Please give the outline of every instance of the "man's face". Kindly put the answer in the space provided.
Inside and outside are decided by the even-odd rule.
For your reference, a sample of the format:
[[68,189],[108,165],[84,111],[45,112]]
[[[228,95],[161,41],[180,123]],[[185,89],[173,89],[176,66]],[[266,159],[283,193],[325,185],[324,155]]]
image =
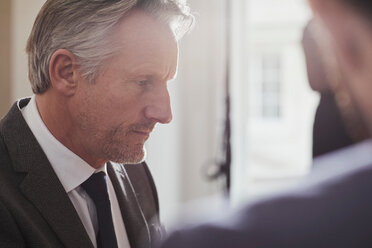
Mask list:
[[72,116],[75,137],[83,148],[83,153],[88,157],[87,162],[92,164],[103,163],[109,160],[121,163],[138,163],[145,157],[144,145],[156,123],[169,123],[172,118],[167,82],[175,76],[177,68],[178,46],[172,32],[169,27],[157,21],[141,11],[133,11],[123,19],[115,34],[115,38],[120,44],[119,52],[106,62],[101,72],[94,83],[90,83],[80,75],[76,76],[79,81],[77,91],[69,105]]

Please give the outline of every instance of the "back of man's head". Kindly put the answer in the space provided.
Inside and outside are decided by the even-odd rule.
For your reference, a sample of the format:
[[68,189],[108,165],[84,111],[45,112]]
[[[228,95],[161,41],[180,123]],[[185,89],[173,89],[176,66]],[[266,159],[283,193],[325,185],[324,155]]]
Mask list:
[[341,1],[353,8],[357,11],[363,14],[364,16],[372,21],[372,1],[368,0],[339,0]]

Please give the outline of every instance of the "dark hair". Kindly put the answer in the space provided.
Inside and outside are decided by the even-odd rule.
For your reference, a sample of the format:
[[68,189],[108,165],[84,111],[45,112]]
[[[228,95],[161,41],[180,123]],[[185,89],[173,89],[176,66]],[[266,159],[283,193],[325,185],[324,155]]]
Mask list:
[[340,0],[345,3],[354,9],[358,12],[365,16],[366,18],[372,22],[372,1],[370,0]]

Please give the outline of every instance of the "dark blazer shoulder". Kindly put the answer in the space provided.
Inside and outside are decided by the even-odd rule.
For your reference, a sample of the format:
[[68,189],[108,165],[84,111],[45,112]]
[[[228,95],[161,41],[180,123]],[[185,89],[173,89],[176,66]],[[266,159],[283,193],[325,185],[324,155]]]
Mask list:
[[309,175],[296,186],[286,190],[251,202],[228,214],[221,220],[208,222],[179,229],[170,236],[162,247],[167,248],[173,247],[214,248],[233,247],[237,248],[254,247],[266,248],[273,247],[285,248],[292,247],[310,248],[317,247],[323,248],[330,247],[346,248],[351,247],[372,247],[372,216],[371,212],[372,206],[371,190],[372,186],[372,141],[367,141],[322,157],[314,162],[323,164],[318,169]]

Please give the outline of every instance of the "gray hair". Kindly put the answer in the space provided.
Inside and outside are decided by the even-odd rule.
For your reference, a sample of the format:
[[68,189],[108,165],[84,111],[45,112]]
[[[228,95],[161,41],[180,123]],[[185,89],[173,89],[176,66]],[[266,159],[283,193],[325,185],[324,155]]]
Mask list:
[[193,23],[193,17],[190,13],[188,6],[181,0],[91,0],[87,1],[79,0],[47,0],[40,11],[36,19],[27,43],[26,51],[28,55],[29,78],[31,83],[32,89],[35,94],[40,94],[46,91],[50,87],[49,66],[50,60],[55,51],[59,49],[65,49],[70,51],[77,57],[79,68],[88,81],[93,82],[97,76],[103,62],[111,57],[117,49],[112,40],[108,38],[123,17],[132,9],[140,9],[151,15],[161,21],[171,24],[173,30],[177,38],[179,38],[190,29]]

